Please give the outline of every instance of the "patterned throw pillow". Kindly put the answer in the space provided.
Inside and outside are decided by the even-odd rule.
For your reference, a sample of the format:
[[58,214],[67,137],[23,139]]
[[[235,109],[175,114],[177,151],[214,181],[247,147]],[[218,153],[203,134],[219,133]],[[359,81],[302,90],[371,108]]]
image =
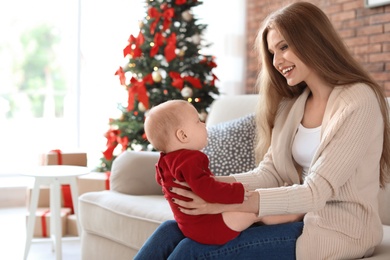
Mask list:
[[217,124],[208,128],[208,145],[202,150],[209,157],[210,163],[210,168],[213,173],[218,176],[226,175],[248,171],[256,167],[254,152],[255,124],[254,114],[249,114],[249,115],[227,122]]

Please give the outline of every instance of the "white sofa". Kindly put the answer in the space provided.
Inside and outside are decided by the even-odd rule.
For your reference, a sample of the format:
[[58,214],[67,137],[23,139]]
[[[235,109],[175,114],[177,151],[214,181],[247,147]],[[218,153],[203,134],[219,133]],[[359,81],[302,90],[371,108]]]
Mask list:
[[[163,221],[174,218],[168,204],[162,195],[160,186],[156,182],[154,177],[155,171],[154,166],[158,159],[159,154],[155,152],[140,152],[128,151],[121,154],[114,162],[110,179],[111,189],[106,191],[85,193],[79,199],[79,211],[82,230],[81,244],[82,248],[82,260],[113,259],[117,260],[132,259],[144,242]],[[257,101],[257,95],[238,95],[224,97],[215,101],[212,105],[207,124],[209,126],[239,118],[253,112]],[[380,194],[380,208],[384,231],[384,238],[382,244],[376,248],[374,255],[371,259],[390,259],[390,187]]]

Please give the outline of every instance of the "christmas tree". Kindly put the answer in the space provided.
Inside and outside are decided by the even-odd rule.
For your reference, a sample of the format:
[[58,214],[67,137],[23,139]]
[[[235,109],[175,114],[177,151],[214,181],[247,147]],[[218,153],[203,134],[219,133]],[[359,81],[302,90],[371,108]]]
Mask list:
[[212,71],[217,66],[213,56],[202,54],[201,49],[211,45],[202,39],[202,34],[208,25],[200,24],[198,19],[193,14],[191,8],[201,5],[202,1],[192,0],[147,0],[146,5],[147,16],[140,22],[140,30],[137,36],[130,35],[127,46],[123,49],[126,65],[119,67],[115,74],[119,77],[120,84],[126,88],[128,97],[127,106],[122,105],[118,106],[122,114],[119,119],[110,119],[109,128],[105,135],[107,143],[100,165],[95,170],[103,172],[110,171],[112,163],[118,153],[128,150],[150,151],[154,150],[145,135],[143,127],[145,116],[150,108],[168,100],[177,99],[183,99],[193,104],[197,110],[202,121],[206,120],[209,107],[215,98],[220,94],[215,84],[217,78]]

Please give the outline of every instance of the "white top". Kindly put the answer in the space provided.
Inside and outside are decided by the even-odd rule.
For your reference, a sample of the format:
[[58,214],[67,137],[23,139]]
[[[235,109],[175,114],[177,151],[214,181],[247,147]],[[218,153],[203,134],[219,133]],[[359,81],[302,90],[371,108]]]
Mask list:
[[321,126],[314,128],[306,128],[301,124],[300,124],[294,139],[292,149],[292,155],[295,161],[303,168],[302,177],[306,177],[308,173],[309,167],[316,151],[320,143]]

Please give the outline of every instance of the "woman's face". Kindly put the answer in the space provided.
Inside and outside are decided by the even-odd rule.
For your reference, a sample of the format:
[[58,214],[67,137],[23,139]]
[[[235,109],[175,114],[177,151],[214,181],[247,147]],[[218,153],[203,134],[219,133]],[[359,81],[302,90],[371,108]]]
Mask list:
[[303,63],[293,52],[289,47],[287,43],[283,37],[278,30],[274,29],[270,29],[267,35],[267,40],[269,51],[273,56],[273,65],[286,79],[288,85],[293,86],[298,84],[304,81],[308,84],[312,75],[312,70]]

